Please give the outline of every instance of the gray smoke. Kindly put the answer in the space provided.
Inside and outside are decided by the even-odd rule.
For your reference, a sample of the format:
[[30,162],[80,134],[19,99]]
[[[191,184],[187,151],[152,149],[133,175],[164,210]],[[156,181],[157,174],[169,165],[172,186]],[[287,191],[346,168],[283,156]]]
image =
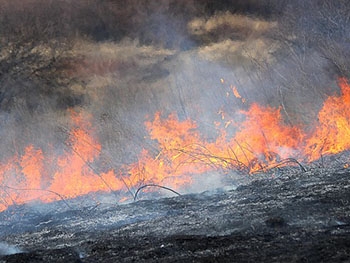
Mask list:
[[[144,125],[146,119],[152,120],[155,111],[161,111],[164,117],[175,111],[180,119],[190,118],[195,120],[206,138],[210,140],[216,137],[213,122],[218,119],[217,112],[222,109],[234,115],[237,110],[246,108],[253,102],[282,108],[286,123],[293,124],[309,125],[314,119],[326,96],[338,91],[336,81],[338,76],[349,76],[350,67],[348,59],[350,50],[348,42],[350,36],[349,1],[341,0],[330,3],[326,0],[298,1],[285,0],[213,1],[177,1],[173,0],[161,1],[104,1],[52,1],[36,0],[23,2],[19,0],[11,1],[0,0],[0,110],[1,160],[7,160],[10,156],[23,154],[26,145],[33,144],[49,155],[61,154],[67,151],[67,140],[72,123],[66,110],[73,109],[93,114],[92,127],[102,146],[102,158],[93,165],[97,171],[117,170],[123,164],[135,161],[142,148],[146,148],[157,156],[156,143],[148,140]],[[231,85],[235,85],[247,103],[225,97]]]
[[1,242],[0,243],[0,256],[9,255],[20,253],[24,252],[19,248],[13,245],[7,244],[9,243]]

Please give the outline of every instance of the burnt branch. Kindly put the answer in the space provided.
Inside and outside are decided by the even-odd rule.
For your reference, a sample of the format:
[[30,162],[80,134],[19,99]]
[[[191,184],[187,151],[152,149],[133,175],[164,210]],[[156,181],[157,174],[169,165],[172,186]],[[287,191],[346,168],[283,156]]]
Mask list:
[[[16,191],[26,191],[45,192],[53,194],[59,197],[59,199],[63,201],[66,206],[70,209],[72,209],[72,208],[66,200],[66,198],[62,195],[57,192],[51,190],[45,189],[39,189],[21,188],[16,188],[5,185],[2,185],[2,189],[3,188]],[[9,195],[11,195],[8,192],[6,193]]]
[[144,185],[138,188],[134,196],[134,201],[136,201],[137,197],[139,193],[139,192],[148,187],[157,187],[163,189],[164,189],[173,193],[179,196],[181,196],[181,194],[176,191],[172,189],[161,185],[155,184],[147,184],[145,185]]

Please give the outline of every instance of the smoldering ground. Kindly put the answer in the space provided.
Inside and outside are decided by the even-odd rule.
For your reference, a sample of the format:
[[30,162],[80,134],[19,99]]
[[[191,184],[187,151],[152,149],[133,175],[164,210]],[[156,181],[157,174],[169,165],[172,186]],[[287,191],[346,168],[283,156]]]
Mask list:
[[[338,76],[349,77],[349,43],[350,31],[349,20],[350,8],[347,0],[338,0],[331,3],[325,0],[301,1],[255,1],[152,1],[101,1],[8,1],[2,0],[0,10],[0,34],[1,45],[0,56],[1,160],[7,161],[12,155],[22,155],[27,145],[32,144],[47,154],[59,154],[67,150],[66,142],[72,125],[68,108],[90,114],[94,134],[101,144],[102,154],[109,162],[96,161],[95,168],[100,171],[119,168],[123,165],[135,161],[142,148],[146,148],[156,156],[158,152],[153,142],[148,139],[143,121],[152,118],[156,111],[161,111],[164,117],[175,111],[180,120],[190,118],[195,121],[208,139],[215,138],[214,122],[222,108],[229,109],[232,114],[254,102],[281,108],[286,123],[307,125],[315,119],[324,99],[338,90],[336,82]],[[225,98],[230,85],[235,85],[247,103]]]

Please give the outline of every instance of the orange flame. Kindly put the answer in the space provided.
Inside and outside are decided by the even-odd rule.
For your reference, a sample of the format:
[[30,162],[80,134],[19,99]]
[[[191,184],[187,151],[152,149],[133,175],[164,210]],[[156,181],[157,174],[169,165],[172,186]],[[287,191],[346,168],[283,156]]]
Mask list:
[[308,158],[311,161],[318,159],[323,155],[328,154],[336,154],[350,149],[350,86],[344,77],[339,80],[339,86],[341,89],[341,96],[337,97],[335,96],[327,98],[322,108],[319,112],[318,117],[319,122],[313,134],[308,139],[304,153]]
[[[103,191],[119,190],[124,187],[123,182],[117,178],[113,171],[105,173],[97,174],[92,165],[93,160],[99,156],[101,149],[100,144],[95,140],[87,130],[92,131],[89,122],[84,119],[82,115],[72,111],[71,116],[75,126],[69,133],[68,149],[65,155],[44,157],[42,150],[30,144],[25,150],[23,156],[14,156],[4,163],[0,163],[0,211],[6,209],[9,205],[26,203],[37,199],[45,202],[49,202],[65,198],[71,198],[92,192]],[[48,165],[55,168],[50,182],[44,182],[45,168]]]
[[[174,177],[188,175],[195,173],[200,174],[207,171],[220,169],[224,171],[228,169],[244,170],[250,173],[264,170],[280,164],[282,160],[289,158],[313,161],[326,154],[334,154],[350,149],[350,111],[350,87],[345,79],[340,79],[341,96],[334,96],[327,99],[319,113],[319,122],[314,132],[310,134],[305,133],[300,127],[292,127],[285,124],[279,108],[263,107],[253,103],[249,110],[239,112],[245,117],[245,121],[235,124],[233,120],[228,120],[227,115],[222,109],[218,112],[225,127],[220,129],[220,121],[213,122],[218,131],[217,139],[213,142],[209,142],[201,137],[198,127],[193,121],[187,120],[179,122],[173,113],[166,119],[160,120],[160,113],[156,113],[154,121],[145,123],[151,138],[159,143],[160,154],[152,158],[148,152],[143,152],[138,163],[138,171],[147,171],[148,177],[154,179],[152,173],[156,170],[157,178],[164,179],[170,176]],[[228,136],[227,129],[231,125],[237,129],[234,135]],[[236,87],[230,86],[236,98],[242,99]],[[224,79],[220,79],[221,83],[225,84]],[[130,169],[130,174],[135,174]],[[159,179],[156,182],[163,182]]]
[[[307,133],[300,127],[292,127],[284,123],[280,109],[265,107],[253,103],[248,110],[237,112],[243,121],[235,122],[235,118],[230,119],[230,115],[220,109],[219,120],[214,123],[216,138],[207,139],[201,134],[199,125],[195,121],[188,119],[180,121],[175,114],[171,114],[166,118],[162,118],[160,112],[156,113],[153,120],[145,122],[150,138],[158,144],[157,149],[152,151],[144,149],[140,154],[137,162],[125,165],[120,172],[110,171],[100,173],[93,163],[100,158],[102,147],[94,137],[94,131],[90,121],[91,117],[87,113],[70,111],[73,126],[68,133],[65,153],[48,155],[34,145],[28,145],[22,154],[17,154],[0,163],[0,211],[5,210],[9,205],[26,203],[36,200],[49,202],[65,198],[72,198],[94,192],[126,191],[126,188],[139,187],[146,184],[160,184],[169,186],[175,189],[191,184],[192,176],[220,169],[224,173],[233,169],[251,173],[265,170],[280,164],[283,159],[290,158],[311,162],[320,158],[324,155],[339,153],[350,149],[350,84],[343,78],[338,81],[341,92],[339,96],[332,96],[327,99],[318,114],[318,120],[312,133]],[[235,87],[231,86],[234,96],[245,102]]]
[[[230,169],[247,169],[250,173],[277,163],[282,158],[287,158],[299,144],[301,140],[299,129],[283,125],[280,111],[270,108],[263,108],[254,103],[247,112],[242,112],[246,117],[245,121],[239,125],[238,130],[235,136],[231,138],[227,138],[227,134],[225,129],[219,130],[220,134],[214,142],[208,142],[200,136],[197,126],[193,121],[187,120],[179,122],[173,113],[166,119],[160,119],[160,113],[157,113],[153,122],[147,122],[146,126],[151,135],[151,139],[157,140],[159,145],[160,153],[156,158],[152,158],[148,152],[144,152],[140,158],[138,172],[142,170],[153,180],[157,177],[157,183],[162,182],[164,178],[198,174],[217,169],[225,170]],[[136,174],[133,170],[129,174]],[[185,180],[190,180],[189,177]]]
[[232,86],[232,85],[230,86],[235,97],[241,100],[243,104],[244,103],[245,103],[246,100],[241,96],[236,87],[237,86]]

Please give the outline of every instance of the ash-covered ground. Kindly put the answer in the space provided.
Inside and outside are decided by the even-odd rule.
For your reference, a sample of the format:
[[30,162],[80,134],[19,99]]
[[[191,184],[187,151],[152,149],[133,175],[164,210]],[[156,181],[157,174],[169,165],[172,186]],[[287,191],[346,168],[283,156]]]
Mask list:
[[[224,110],[235,120],[235,112],[246,109],[253,103],[280,108],[285,122],[290,125],[299,125],[312,129],[319,110],[327,97],[339,93],[337,82],[338,77],[350,77],[349,52],[349,20],[350,6],[347,0],[327,1],[323,0],[301,1],[282,0],[186,1],[134,1],[80,1],[11,1],[1,0],[0,17],[0,134],[2,139],[0,153],[1,160],[5,162],[15,155],[21,156],[28,145],[40,148],[44,155],[59,155],[67,150],[67,133],[73,125],[67,108],[93,115],[91,122],[95,135],[102,147],[102,153],[109,162],[98,162],[93,167],[101,173],[136,161],[141,150],[145,148],[156,156],[158,152],[147,136],[144,124],[159,110],[164,118],[174,112],[180,120],[189,118],[195,121],[207,140],[212,140],[216,134],[214,122],[221,118],[217,113]],[[247,103],[225,97],[231,86],[235,86]],[[43,185],[49,184],[52,175],[47,174]],[[46,170],[55,169],[49,165]]]
[[221,190],[154,200],[142,200],[123,205],[107,203],[82,206],[76,204],[70,208],[61,202],[43,205],[25,205],[12,208],[0,214],[1,220],[1,262],[234,262],[350,262],[350,170],[343,168],[312,168],[304,173],[290,167],[274,177],[262,174],[250,182],[243,184],[232,190]]

